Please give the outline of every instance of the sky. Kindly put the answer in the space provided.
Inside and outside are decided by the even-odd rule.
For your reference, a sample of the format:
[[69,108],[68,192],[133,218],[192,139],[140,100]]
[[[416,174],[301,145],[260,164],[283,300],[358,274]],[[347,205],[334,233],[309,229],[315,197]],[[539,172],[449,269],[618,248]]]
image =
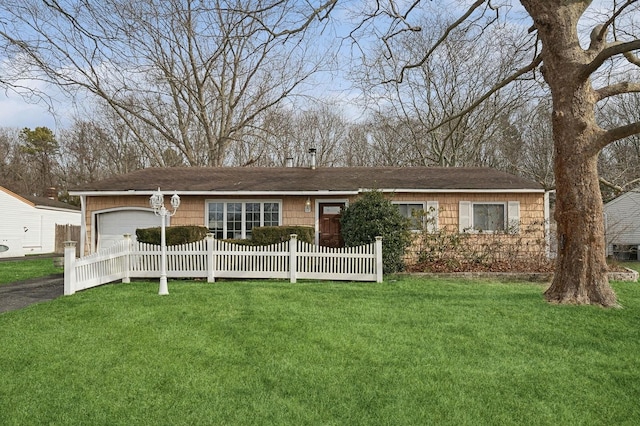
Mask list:
[[[58,127],[55,119],[46,105],[29,103],[20,96],[14,93],[5,92],[0,95],[0,127],[9,127],[22,128],[27,127],[32,129],[36,127],[47,127],[54,130]],[[61,105],[61,109],[65,108]]]

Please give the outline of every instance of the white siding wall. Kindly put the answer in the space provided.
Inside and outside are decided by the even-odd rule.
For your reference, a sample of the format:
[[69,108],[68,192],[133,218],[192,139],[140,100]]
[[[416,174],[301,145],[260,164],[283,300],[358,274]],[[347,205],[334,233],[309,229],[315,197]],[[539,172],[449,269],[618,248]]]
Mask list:
[[51,210],[43,208],[36,208],[9,194],[0,190],[0,239],[0,244],[9,247],[8,251],[0,252],[0,257],[21,256],[27,254],[52,253],[55,248],[55,224],[64,224],[80,225],[81,212]]
[[611,255],[613,244],[628,245],[640,245],[640,187],[622,195],[604,206],[606,232],[607,240],[607,253]]

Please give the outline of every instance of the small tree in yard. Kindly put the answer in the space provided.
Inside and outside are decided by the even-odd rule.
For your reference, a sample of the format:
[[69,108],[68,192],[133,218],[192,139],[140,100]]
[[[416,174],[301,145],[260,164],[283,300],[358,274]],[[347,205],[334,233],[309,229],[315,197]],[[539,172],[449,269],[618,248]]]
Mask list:
[[406,249],[410,243],[410,234],[407,220],[402,216],[397,208],[379,191],[372,191],[366,193],[359,199],[348,207],[344,212],[341,219],[341,227],[342,236],[347,247],[356,246],[373,242],[376,236],[383,236],[383,267],[385,272],[389,273],[398,272],[404,270],[404,257]]

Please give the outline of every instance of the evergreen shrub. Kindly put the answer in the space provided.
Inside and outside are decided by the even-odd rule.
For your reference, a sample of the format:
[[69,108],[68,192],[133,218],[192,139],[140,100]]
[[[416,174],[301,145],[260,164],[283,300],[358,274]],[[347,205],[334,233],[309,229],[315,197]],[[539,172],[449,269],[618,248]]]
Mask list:
[[406,250],[411,241],[408,220],[401,215],[398,208],[391,203],[380,191],[371,191],[366,193],[344,210],[341,220],[341,233],[346,246],[351,247],[374,242],[376,236],[383,236],[383,266],[385,274],[403,271],[405,267],[404,259]]
[[[209,231],[208,228],[200,226],[170,226],[165,229],[167,246],[178,245],[199,241],[204,239]],[[159,245],[161,244],[161,227],[154,227],[152,228],[142,228],[136,230],[136,236],[138,241],[150,244]]]
[[269,245],[291,240],[290,239],[290,234],[297,234],[298,240],[306,242],[310,244],[314,244],[314,228],[307,226],[267,226],[265,227],[252,228],[252,239],[253,245]]

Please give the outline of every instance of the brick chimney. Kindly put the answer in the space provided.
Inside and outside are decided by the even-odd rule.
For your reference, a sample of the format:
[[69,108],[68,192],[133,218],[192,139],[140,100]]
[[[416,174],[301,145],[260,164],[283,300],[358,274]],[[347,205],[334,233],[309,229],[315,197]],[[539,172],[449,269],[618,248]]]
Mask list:
[[52,200],[54,200],[58,201],[58,192],[56,187],[48,187],[46,193],[46,197]]

